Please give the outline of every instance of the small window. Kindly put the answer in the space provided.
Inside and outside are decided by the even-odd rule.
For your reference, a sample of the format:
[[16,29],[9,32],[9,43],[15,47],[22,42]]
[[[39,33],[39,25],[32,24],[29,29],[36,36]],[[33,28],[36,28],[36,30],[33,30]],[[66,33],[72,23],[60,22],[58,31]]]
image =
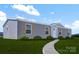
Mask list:
[[8,28],[6,28],[7,30],[8,32]]
[[70,33],[67,33],[67,35],[70,35]]
[[30,24],[29,24],[27,25],[26,26],[26,34],[31,34],[31,28],[32,28]]
[[49,32],[47,30],[45,34],[49,34]]
[[27,30],[28,29],[31,29],[31,25],[26,25]]
[[55,30],[55,28],[52,29]]
[[59,32],[59,35],[61,35],[61,32]]
[[27,35],[28,34],[31,34],[31,30],[26,30]]
[[49,34],[49,28],[47,26],[45,29],[45,34]]

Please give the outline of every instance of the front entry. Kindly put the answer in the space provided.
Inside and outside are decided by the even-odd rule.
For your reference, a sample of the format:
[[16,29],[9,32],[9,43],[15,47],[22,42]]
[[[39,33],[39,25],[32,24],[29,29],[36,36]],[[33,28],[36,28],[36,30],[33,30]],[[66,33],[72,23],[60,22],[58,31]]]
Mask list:
[[54,38],[58,38],[58,32],[57,28],[51,28],[51,36]]

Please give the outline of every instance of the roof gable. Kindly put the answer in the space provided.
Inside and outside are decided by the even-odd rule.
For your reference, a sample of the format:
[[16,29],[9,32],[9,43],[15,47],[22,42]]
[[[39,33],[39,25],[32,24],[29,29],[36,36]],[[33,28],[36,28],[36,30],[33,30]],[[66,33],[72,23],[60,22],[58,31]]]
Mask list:
[[3,25],[3,28],[7,23],[9,21],[16,21],[18,20],[11,19],[7,19]]

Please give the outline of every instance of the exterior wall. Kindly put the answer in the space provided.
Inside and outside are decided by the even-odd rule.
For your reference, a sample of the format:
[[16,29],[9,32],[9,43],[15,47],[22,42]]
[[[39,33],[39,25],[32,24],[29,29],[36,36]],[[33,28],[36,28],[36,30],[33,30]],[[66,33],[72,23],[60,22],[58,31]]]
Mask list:
[[[42,36],[40,37],[45,38],[50,35],[51,35],[50,32],[50,28],[51,30],[50,26],[43,25],[39,24],[32,23],[19,21],[18,24],[18,38],[20,38],[24,36],[31,38],[35,37],[36,36]],[[32,26],[32,33],[30,34],[26,34],[26,26],[27,24],[31,24]],[[45,32],[45,28],[48,27],[49,29],[49,34],[46,35]]]
[[[58,36],[69,37],[71,37],[71,30],[66,28],[58,28]],[[61,33],[60,34],[60,32],[61,32]]]
[[15,39],[17,39],[17,21],[7,21],[6,25],[3,27],[4,34],[3,32],[3,34],[4,38]]
[[[45,25],[33,24],[32,25],[32,37],[39,36],[43,37],[41,38],[45,38],[50,35],[51,35],[50,32],[50,28],[51,30],[50,26]],[[49,34],[45,34],[46,30],[46,27],[48,27]]]
[[67,36],[71,37],[72,33],[70,32],[72,32],[71,29],[68,29],[68,31],[69,35]]
[[[65,28],[66,27],[61,28],[63,27],[58,27],[51,25],[52,26],[47,25],[39,24],[28,22],[26,22],[18,20],[9,20],[7,21],[5,26],[3,26],[3,28],[4,34],[3,32],[4,38],[17,39],[22,38],[24,36],[31,38],[35,37],[36,36],[41,36],[42,38],[46,38],[48,36],[52,36],[54,38],[58,38],[58,36],[69,37],[71,37],[71,29]],[[28,25],[29,24],[33,27],[31,29],[32,33],[31,34],[27,34],[26,31],[27,27],[26,29],[26,25]],[[48,27],[49,34],[44,33],[46,32],[46,27]],[[61,34],[58,33],[62,32],[61,33]]]
[[17,33],[18,37],[19,38],[23,38],[21,37],[26,36],[26,31],[25,26],[25,22],[19,21],[18,22],[18,35]]
[[67,37],[71,37],[71,29],[70,29],[63,27],[57,27],[53,25],[51,25],[51,36],[54,38],[58,38],[60,36],[65,37],[63,38]]

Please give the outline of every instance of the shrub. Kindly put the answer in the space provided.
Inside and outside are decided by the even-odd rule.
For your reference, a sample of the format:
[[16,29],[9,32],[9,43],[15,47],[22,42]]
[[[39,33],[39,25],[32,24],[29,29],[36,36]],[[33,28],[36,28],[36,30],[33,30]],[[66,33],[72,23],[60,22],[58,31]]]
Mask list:
[[43,39],[39,36],[36,36],[32,39]]
[[46,40],[47,39],[49,40],[53,40],[55,39],[51,36],[47,36]]
[[21,40],[25,40],[29,39],[29,38],[25,36],[21,38],[19,39]]
[[66,37],[65,39],[72,39],[70,37]]
[[77,37],[73,36],[72,35],[71,39],[75,39]]
[[64,37],[60,36],[57,38],[61,40],[66,39]]
[[79,37],[79,34],[73,34],[72,37]]
[[0,39],[3,39],[2,35],[1,37],[0,35]]

